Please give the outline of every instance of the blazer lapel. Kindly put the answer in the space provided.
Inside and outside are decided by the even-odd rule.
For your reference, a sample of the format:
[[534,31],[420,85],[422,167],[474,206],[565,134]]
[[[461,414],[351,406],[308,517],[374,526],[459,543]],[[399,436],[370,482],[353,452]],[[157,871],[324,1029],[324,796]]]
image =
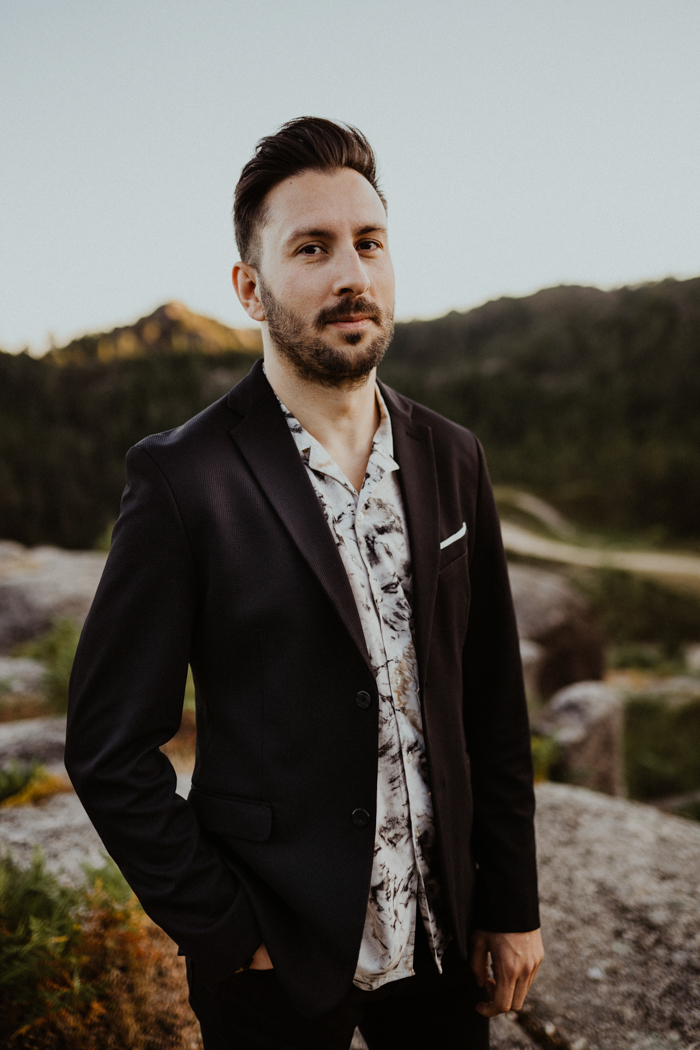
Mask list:
[[400,468],[398,475],[403,494],[408,525],[413,577],[413,610],[416,640],[416,651],[422,695],[425,682],[439,567],[439,510],[437,477],[431,427],[414,422],[392,390],[380,384],[391,417],[395,456]]
[[370,670],[371,666],[354,597],[344,566],[314,490],[273,391],[263,374],[260,363],[256,363],[251,373],[229,395],[228,406],[244,418],[229,432],[296,545],[323,587]]

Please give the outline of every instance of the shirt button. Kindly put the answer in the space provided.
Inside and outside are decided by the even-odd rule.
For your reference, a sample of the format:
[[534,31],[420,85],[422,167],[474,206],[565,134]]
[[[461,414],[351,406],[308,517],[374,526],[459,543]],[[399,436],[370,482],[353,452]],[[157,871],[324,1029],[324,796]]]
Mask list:
[[372,696],[367,692],[362,690],[357,693],[355,700],[357,706],[363,709],[369,708],[372,702]]
[[362,808],[357,808],[353,810],[351,817],[353,823],[356,827],[361,828],[366,827],[370,820],[370,815],[368,811]]
[[357,522],[360,523],[364,520],[364,514],[361,510],[357,515],[356,518]]

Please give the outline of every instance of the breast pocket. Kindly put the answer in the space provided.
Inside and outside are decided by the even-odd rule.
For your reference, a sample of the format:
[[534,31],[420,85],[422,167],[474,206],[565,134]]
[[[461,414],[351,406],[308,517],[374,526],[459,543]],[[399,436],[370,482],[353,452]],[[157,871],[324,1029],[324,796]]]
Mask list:
[[460,558],[466,555],[468,548],[468,531],[466,523],[463,521],[460,527],[443,539],[440,543],[440,571]]

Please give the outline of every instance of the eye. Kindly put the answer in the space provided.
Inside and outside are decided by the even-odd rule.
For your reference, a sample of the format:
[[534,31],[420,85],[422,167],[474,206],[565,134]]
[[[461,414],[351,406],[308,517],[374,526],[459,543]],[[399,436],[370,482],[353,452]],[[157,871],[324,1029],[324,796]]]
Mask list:
[[359,242],[357,246],[358,250],[365,251],[376,249],[381,247],[378,241],[369,239]]
[[299,253],[304,255],[311,256],[319,254],[325,250],[319,245],[313,244],[309,244],[305,245],[301,248]]

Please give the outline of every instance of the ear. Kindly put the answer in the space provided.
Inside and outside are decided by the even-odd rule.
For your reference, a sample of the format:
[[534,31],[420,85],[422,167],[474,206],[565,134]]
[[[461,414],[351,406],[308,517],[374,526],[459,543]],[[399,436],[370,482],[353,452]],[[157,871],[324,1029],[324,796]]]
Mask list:
[[258,291],[258,276],[254,267],[239,260],[234,266],[232,272],[232,282],[237,295],[243,307],[251,318],[262,323],[266,319]]

